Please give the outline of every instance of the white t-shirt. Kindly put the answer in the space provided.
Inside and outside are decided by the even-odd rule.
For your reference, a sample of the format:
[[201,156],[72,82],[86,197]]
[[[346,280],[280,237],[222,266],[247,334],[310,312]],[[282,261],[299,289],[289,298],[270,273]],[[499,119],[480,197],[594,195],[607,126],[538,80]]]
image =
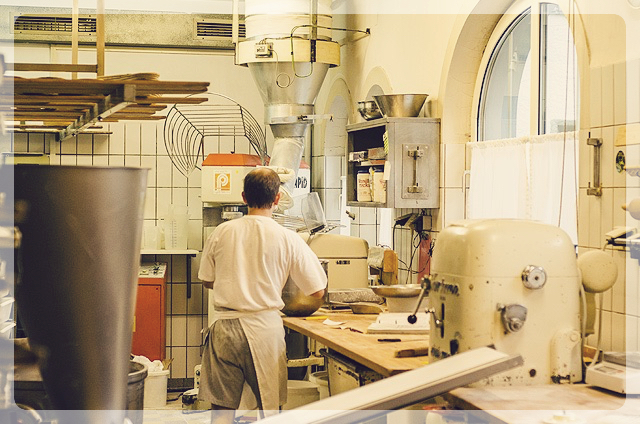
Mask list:
[[199,280],[213,282],[213,296],[215,306],[241,311],[258,311],[268,309],[282,309],[284,303],[281,298],[283,288],[289,276],[306,296],[326,288],[327,278],[318,258],[315,254],[299,235],[283,227],[271,218],[257,215],[248,215],[241,218],[226,222],[216,227],[205,243],[198,275]]

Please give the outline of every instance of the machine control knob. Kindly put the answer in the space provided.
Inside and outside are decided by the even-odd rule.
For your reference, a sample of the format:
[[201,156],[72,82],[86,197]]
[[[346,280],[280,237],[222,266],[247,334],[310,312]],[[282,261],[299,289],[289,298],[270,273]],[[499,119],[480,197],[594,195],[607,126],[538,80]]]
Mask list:
[[501,313],[501,319],[504,327],[507,333],[512,333],[520,331],[523,327],[525,323],[527,314],[527,308],[522,305],[518,304],[514,304],[506,305],[499,304],[497,308]]
[[545,270],[541,266],[528,265],[523,271],[521,276],[523,283],[526,288],[534,290],[542,288],[546,284],[547,276]]

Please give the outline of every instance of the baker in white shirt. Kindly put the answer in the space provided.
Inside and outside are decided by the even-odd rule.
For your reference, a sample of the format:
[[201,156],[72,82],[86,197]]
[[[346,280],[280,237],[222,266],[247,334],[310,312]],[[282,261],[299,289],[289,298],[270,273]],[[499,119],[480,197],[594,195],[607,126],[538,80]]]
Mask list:
[[252,392],[264,417],[276,413],[286,401],[287,389],[286,351],[283,324],[279,310],[283,307],[282,290],[289,277],[304,294],[319,298],[323,296],[327,283],[326,275],[316,255],[296,233],[283,227],[272,219],[272,214],[280,199],[278,174],[268,168],[259,168],[250,172],[244,179],[243,199],[248,206],[248,214],[244,217],[226,222],[216,227],[205,243],[198,276],[205,287],[213,290],[214,315],[206,336],[202,362],[199,398],[212,404],[212,423],[232,423],[245,389],[243,405],[247,406],[246,395]]

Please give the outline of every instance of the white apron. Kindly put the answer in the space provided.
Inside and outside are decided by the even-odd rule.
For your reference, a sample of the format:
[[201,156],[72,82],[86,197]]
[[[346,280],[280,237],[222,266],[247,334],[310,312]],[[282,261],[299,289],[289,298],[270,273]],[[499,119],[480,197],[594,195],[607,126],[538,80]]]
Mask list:
[[[223,311],[214,311],[212,323],[220,319],[238,319],[245,333],[250,349],[256,372],[264,416],[277,415],[280,406],[286,402],[286,384],[281,386],[282,379],[287,379],[286,347],[284,337],[284,329],[282,319],[278,310],[266,310],[257,312]],[[239,410],[255,409],[258,405],[253,393],[245,381]]]

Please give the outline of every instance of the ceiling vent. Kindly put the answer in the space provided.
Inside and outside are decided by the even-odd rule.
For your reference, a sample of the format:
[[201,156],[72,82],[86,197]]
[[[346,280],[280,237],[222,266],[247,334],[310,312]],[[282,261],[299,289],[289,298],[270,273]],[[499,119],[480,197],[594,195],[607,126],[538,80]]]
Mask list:
[[[219,40],[231,40],[232,36],[232,23],[230,20],[216,19],[199,19],[195,21],[195,36],[200,39]],[[244,39],[246,35],[245,24],[240,22],[238,30],[238,36],[240,39]]]
[[[72,33],[72,17],[68,15],[21,15],[15,16],[13,28],[14,33],[59,33],[61,32]],[[81,34],[94,34],[96,31],[96,18],[87,15],[78,17],[78,32]]]

